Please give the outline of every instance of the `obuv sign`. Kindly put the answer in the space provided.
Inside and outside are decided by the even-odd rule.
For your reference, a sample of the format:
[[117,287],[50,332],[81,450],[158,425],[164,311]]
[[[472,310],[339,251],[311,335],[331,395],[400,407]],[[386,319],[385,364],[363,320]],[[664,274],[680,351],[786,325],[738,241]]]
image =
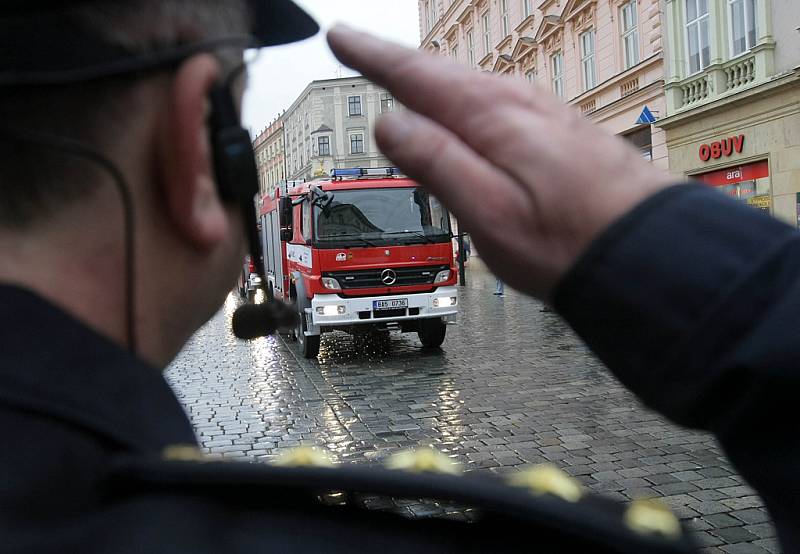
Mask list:
[[744,142],[744,135],[742,134],[735,137],[728,138],[708,144],[701,145],[699,149],[699,156],[702,161],[708,161],[711,159],[718,159],[722,157],[728,157],[734,153],[742,153]]

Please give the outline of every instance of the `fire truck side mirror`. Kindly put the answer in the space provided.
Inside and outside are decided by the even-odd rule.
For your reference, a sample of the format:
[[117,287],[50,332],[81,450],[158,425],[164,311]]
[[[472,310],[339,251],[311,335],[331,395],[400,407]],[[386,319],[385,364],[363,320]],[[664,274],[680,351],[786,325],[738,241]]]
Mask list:
[[293,233],[293,207],[291,197],[280,197],[279,212],[279,217],[281,230],[280,233],[280,239],[283,241],[288,241],[292,239]]

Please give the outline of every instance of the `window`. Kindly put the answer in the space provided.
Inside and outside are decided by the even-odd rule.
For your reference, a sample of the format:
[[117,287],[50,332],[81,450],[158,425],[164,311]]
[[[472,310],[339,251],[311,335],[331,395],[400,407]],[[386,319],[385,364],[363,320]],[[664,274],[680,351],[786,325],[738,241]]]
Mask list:
[[474,38],[474,34],[472,28],[466,32],[468,52],[468,56],[470,67],[475,67],[475,53],[474,46],[475,48]]
[[424,17],[423,15],[425,26],[424,30],[426,34],[430,32],[432,25],[431,26],[430,15],[429,2],[424,2],[426,3],[421,4],[423,11]]
[[484,48],[483,52],[484,56],[488,55],[491,50],[491,37],[490,26],[489,13],[487,12],[482,15],[482,27]]
[[755,6],[756,0],[729,0],[730,10],[731,50],[731,56],[734,57],[748,51],[754,47],[756,43],[756,23]]
[[503,37],[507,37],[510,33],[509,23],[508,2],[507,0],[501,0],[500,3],[501,10],[502,24]]
[[391,93],[386,92],[381,94],[380,99],[380,109],[381,113],[392,112],[394,107],[394,99]]
[[311,203],[306,200],[302,206],[302,235],[307,244],[310,242],[312,237],[311,226]]
[[535,69],[531,69],[525,73],[525,77],[528,82],[533,83],[535,79],[536,73]]
[[593,88],[597,85],[595,58],[595,31],[592,29],[580,35],[581,58],[583,78],[584,90],[589,90]]
[[456,61],[458,60],[458,47],[457,45],[453,45],[451,49],[451,54],[452,58]]
[[650,124],[632,132],[622,136],[638,149],[641,155],[645,160],[652,161],[652,130]]
[[349,116],[362,116],[361,96],[348,96],[348,110]]
[[318,152],[320,156],[330,156],[330,137],[326,136],[321,136],[323,137],[318,137]]
[[686,37],[689,68],[689,74],[693,74],[703,70],[710,62],[708,0],[685,0],[686,16]]
[[360,245],[366,239],[381,246],[420,244],[434,242],[444,244],[449,242],[451,229],[448,214],[440,202],[420,187],[399,187],[336,191],[334,201],[327,210],[320,207],[312,207],[316,226],[315,235],[316,240],[345,247],[355,244]]
[[533,11],[532,0],[522,0],[523,6],[523,17],[526,18],[532,15]]
[[624,69],[628,69],[639,63],[639,50],[638,27],[637,4],[636,0],[632,0],[620,8],[620,19],[622,27],[622,47],[624,55]]
[[363,133],[351,133],[350,136],[350,154],[364,154],[364,137]]
[[564,88],[564,76],[563,72],[564,68],[563,57],[563,53],[559,50],[551,57],[552,75],[552,81],[553,91],[558,97],[563,98],[565,93]]

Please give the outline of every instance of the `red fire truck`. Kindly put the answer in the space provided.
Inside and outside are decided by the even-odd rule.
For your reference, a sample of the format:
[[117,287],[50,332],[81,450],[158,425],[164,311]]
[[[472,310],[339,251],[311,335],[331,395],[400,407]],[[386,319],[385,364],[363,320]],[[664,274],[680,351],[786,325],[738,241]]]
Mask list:
[[282,195],[278,189],[273,197],[263,199],[260,216],[267,298],[278,298],[293,305],[298,312],[298,323],[293,333],[303,357],[317,357],[321,333],[340,330],[354,334],[395,330],[417,333],[424,347],[438,347],[444,341],[447,323],[455,322],[458,302],[456,270],[452,247],[449,215],[441,204],[413,181],[401,175],[396,168],[333,170],[331,179],[302,183]]

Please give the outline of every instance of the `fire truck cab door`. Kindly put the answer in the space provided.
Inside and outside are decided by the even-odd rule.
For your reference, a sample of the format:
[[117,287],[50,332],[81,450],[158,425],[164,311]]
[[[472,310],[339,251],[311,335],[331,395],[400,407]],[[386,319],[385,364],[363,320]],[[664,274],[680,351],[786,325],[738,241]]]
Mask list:
[[274,278],[274,290],[276,297],[281,298],[285,297],[284,284],[284,268],[283,261],[282,246],[280,237],[281,233],[281,224],[278,210],[274,210],[268,213],[268,219],[269,231],[267,235],[270,239],[266,254],[269,258],[269,266],[272,271]]

